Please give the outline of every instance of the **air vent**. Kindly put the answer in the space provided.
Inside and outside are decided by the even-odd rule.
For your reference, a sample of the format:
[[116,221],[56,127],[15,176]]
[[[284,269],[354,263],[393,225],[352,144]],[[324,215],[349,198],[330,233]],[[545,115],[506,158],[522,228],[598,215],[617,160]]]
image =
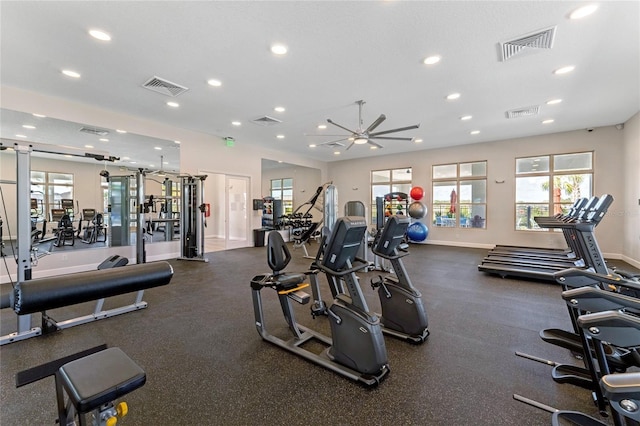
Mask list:
[[277,124],[282,122],[282,121],[269,116],[265,116],[257,118],[251,121],[253,122],[253,123],[265,126],[269,126]]
[[345,147],[345,144],[335,141],[333,142],[329,142],[321,144],[322,146],[327,147],[334,148]]
[[180,85],[158,77],[154,76],[144,83],[141,87],[169,96],[174,97],[179,95],[189,90],[188,88]]
[[85,126],[78,130],[82,132],[98,136],[106,136],[109,134],[109,130],[92,127],[87,127]]
[[501,43],[502,61],[506,61],[517,54],[529,49],[552,49],[554,40],[556,27],[553,27],[520,37],[519,38]]
[[519,109],[510,110],[505,113],[506,118],[516,118],[537,115],[539,112],[540,106],[529,106],[531,107],[517,108]]

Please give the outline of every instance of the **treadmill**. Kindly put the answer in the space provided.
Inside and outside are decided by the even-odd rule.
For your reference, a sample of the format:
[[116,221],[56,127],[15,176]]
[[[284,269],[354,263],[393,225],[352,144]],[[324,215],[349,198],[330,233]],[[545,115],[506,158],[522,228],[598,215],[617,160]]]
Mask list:
[[584,269],[590,269],[598,273],[608,274],[607,267],[594,235],[594,229],[602,219],[613,201],[612,195],[604,194],[597,202],[585,215],[581,215],[581,219],[573,219],[565,222],[562,218],[542,217],[533,218],[541,227],[564,230],[566,240],[571,242],[571,248],[580,260],[579,267],[572,261],[566,262],[544,259],[534,259],[532,255],[526,257],[486,256],[478,267],[479,271],[496,274],[503,277],[512,276],[537,279],[555,282],[554,273],[558,271],[573,267]]
[[[580,259],[579,254],[576,253],[575,241],[571,239],[568,232],[563,232],[568,249],[553,249],[519,246],[497,245],[488,254],[488,256],[516,256],[526,258],[536,258],[540,257],[545,258],[551,258],[568,260],[571,259]],[[578,199],[570,209],[567,214],[548,217],[540,217],[534,218],[539,224],[541,220],[561,220],[565,222],[569,222],[579,220],[584,220],[591,209],[595,206],[598,201],[598,197],[593,197],[590,199],[584,198]]]

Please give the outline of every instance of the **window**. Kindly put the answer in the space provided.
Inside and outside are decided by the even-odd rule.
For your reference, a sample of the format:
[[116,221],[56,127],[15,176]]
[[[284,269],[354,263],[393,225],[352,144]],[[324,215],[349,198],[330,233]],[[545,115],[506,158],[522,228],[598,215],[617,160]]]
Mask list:
[[432,222],[435,226],[442,227],[486,228],[487,161],[458,163],[433,166],[432,173],[433,189]]
[[383,197],[388,194],[395,192],[399,192],[409,194],[411,190],[412,182],[412,167],[404,168],[371,171],[371,223],[376,223],[377,212],[376,197]]
[[283,208],[283,214],[286,215],[293,213],[293,178],[282,178],[278,179],[271,179],[271,198],[282,200]]
[[521,158],[516,158],[516,180],[515,229],[520,230],[541,230],[533,218],[537,216],[547,216],[566,212],[577,199],[584,197],[591,197],[592,193],[593,171],[593,152],[584,152],[580,153],[549,155]]
[[36,216],[40,219],[45,218],[49,219],[49,214],[52,208],[63,208],[62,204],[62,200],[74,200],[74,178],[73,174],[53,172],[30,171],[31,187],[31,198],[36,200],[36,210],[32,209],[32,217]]

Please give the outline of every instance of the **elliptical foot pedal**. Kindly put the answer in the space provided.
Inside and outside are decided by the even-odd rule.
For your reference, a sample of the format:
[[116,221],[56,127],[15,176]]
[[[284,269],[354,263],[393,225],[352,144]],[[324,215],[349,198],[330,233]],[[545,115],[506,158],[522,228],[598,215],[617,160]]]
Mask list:
[[569,383],[592,391],[597,384],[594,384],[591,375],[588,370],[580,367],[569,365],[561,364],[555,366],[552,370],[552,376],[553,380],[559,383]]

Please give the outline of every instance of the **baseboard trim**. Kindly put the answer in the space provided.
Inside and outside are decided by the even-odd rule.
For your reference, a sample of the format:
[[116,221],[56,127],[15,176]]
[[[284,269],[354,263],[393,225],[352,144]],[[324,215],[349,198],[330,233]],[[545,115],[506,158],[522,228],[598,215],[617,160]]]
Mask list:
[[636,260],[624,255],[622,255],[622,260],[636,268],[640,269],[640,261]]
[[424,244],[439,245],[459,247],[472,248],[488,249],[492,249],[496,246],[493,244],[476,243],[466,242],[449,241],[441,240],[428,240],[423,242],[417,243],[418,244]]

